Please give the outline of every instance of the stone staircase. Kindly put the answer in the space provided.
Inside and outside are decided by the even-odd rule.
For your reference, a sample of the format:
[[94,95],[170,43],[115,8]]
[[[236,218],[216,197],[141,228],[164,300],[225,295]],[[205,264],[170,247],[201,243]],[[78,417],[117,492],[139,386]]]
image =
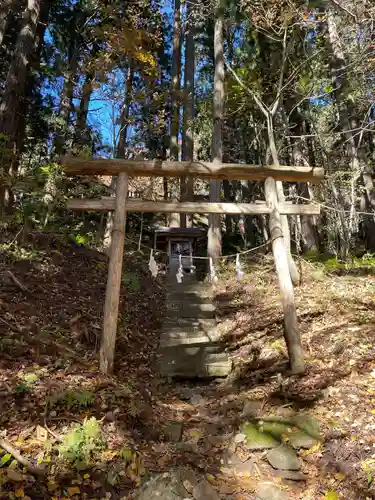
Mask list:
[[167,277],[167,313],[163,326],[160,340],[158,361],[160,375],[167,377],[195,378],[225,377],[231,372],[231,362],[220,341],[215,314],[215,307],[213,303],[213,294],[211,286],[198,281],[195,274],[185,274],[182,283],[178,283],[176,279],[175,270],[171,271]]

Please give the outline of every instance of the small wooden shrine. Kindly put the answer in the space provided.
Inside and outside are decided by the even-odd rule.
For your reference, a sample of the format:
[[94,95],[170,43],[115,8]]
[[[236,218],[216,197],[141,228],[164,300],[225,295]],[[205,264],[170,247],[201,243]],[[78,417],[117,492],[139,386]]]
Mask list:
[[197,243],[199,239],[205,238],[207,232],[202,228],[160,227],[154,228],[154,250],[160,250],[167,253],[166,264],[168,269],[173,272],[180,264],[180,258],[182,267],[185,272],[194,272],[195,266],[194,268],[193,256],[195,252]]

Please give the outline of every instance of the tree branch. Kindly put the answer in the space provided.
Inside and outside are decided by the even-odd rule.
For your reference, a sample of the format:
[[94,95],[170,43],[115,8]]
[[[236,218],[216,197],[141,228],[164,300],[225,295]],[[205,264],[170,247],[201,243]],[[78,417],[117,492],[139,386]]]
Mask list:
[[269,115],[270,111],[260,98],[256,95],[254,91],[252,90],[246,85],[244,83],[239,77],[230,65],[226,59],[224,59],[225,65],[237,82],[254,100],[262,112],[266,117]]
[[8,442],[3,439],[0,439],[0,447],[4,450],[10,454],[22,465],[27,468],[27,469],[31,474],[39,476],[44,476],[47,472],[47,471],[38,467],[35,467],[25,458]]
[[330,0],[332,4],[333,4],[339,9],[345,12],[351,17],[355,20],[356,24],[358,21],[357,16],[342,5],[336,0]]
[[284,33],[284,35],[282,45],[283,48],[282,53],[282,62],[281,64],[279,80],[277,90],[277,94],[275,99],[271,107],[270,111],[272,116],[274,116],[279,106],[280,100],[282,93],[284,77],[287,55],[287,28],[285,28]]

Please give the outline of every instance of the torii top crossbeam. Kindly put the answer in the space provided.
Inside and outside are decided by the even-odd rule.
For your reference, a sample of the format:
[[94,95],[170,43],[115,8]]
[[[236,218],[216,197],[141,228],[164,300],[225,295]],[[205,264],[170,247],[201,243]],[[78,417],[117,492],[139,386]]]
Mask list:
[[178,161],[144,160],[106,159],[96,159],[88,160],[78,157],[66,156],[61,160],[65,171],[68,176],[83,175],[101,175],[114,176],[125,172],[128,176],[145,177],[157,176],[166,177],[181,177],[188,176],[206,179],[241,180],[264,181],[269,177],[283,181],[319,183],[324,177],[324,169],[315,167],[289,166],[265,166],[249,164],[235,164],[231,163],[219,164],[197,161]]

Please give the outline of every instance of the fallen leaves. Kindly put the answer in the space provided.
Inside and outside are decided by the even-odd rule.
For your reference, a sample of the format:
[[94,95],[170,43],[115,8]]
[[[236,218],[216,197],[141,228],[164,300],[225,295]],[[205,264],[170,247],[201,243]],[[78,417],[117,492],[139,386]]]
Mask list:
[[339,497],[336,491],[332,490],[326,492],[325,496],[325,500],[339,500]]
[[67,491],[69,496],[80,495],[81,491],[79,487],[75,486],[67,488]]
[[15,482],[23,482],[26,478],[26,476],[25,476],[19,472],[13,469],[9,468],[8,470],[7,468],[7,475],[10,481]]

